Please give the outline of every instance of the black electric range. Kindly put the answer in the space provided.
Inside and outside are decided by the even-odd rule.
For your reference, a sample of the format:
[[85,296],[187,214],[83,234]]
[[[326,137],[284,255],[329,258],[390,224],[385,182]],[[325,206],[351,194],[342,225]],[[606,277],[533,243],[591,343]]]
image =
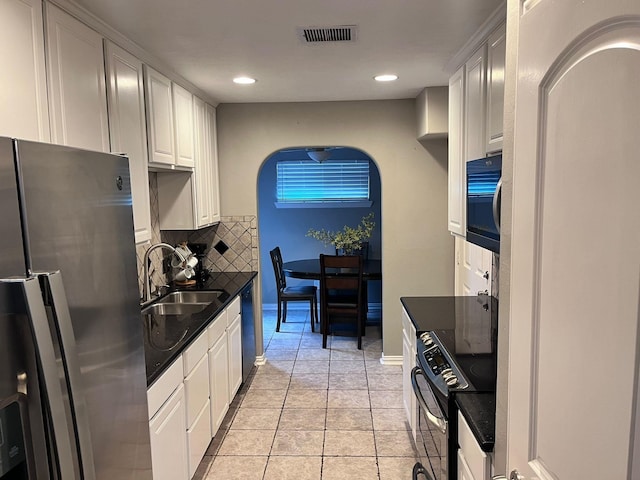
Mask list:
[[[457,467],[457,444],[458,430],[457,411],[461,411],[483,450],[492,451],[495,438],[495,400],[497,369],[497,332],[498,300],[490,296],[464,297],[402,297],[402,302],[417,331],[416,353],[417,373],[412,373],[415,389],[419,390],[423,399],[431,398],[431,406],[418,408],[418,440],[425,445],[417,445],[419,453],[424,450],[425,455],[420,455],[421,464],[417,464],[421,469],[426,468],[434,478],[440,480],[455,478]],[[441,433],[434,436],[434,429],[420,412],[426,409],[440,419]],[[433,438],[443,448],[428,448]],[[428,454],[438,450],[438,455]]]

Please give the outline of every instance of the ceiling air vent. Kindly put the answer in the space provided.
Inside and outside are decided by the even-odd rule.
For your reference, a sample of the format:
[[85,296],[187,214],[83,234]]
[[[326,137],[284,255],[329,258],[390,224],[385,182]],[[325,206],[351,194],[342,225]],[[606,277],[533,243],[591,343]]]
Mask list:
[[316,27],[298,27],[297,30],[298,36],[303,43],[315,43],[338,42],[353,42],[356,40],[357,28],[355,25],[340,25],[336,26]]

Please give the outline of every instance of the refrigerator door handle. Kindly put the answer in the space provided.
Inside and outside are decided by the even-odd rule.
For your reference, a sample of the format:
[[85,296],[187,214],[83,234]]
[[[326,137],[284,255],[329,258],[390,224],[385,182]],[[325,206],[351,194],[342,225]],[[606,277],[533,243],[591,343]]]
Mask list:
[[74,468],[73,443],[70,437],[62,391],[59,378],[53,341],[39,283],[35,277],[27,279],[12,279],[0,281],[6,287],[19,284],[11,289],[17,294],[9,296],[16,301],[20,294],[18,288],[20,287],[24,303],[21,307],[29,320],[43,386],[46,393],[57,456],[60,478],[67,479],[76,479],[76,473]]
[[41,281],[42,287],[54,317],[54,324],[56,328],[69,392],[71,409],[74,417],[78,442],[80,461],[83,474],[83,480],[95,480],[96,475],[86,401],[83,394],[84,390],[79,364],[75,338],[61,272],[54,272],[37,274]]

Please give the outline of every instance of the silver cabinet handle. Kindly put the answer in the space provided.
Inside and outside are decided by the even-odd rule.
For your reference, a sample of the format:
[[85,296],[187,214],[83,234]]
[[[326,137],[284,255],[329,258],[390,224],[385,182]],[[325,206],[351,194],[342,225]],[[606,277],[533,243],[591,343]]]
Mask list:
[[430,410],[417,383],[417,375],[419,374],[426,378],[422,369],[418,367],[413,367],[411,374],[411,380],[413,389],[421,408],[426,414],[428,421],[434,425],[441,433],[445,434],[447,427],[447,421],[433,414]]
[[497,184],[496,191],[493,197],[492,207],[494,223],[495,223],[498,233],[500,233],[500,222],[501,222],[499,209],[498,204],[501,198],[502,179],[501,177]]
[[78,438],[79,453],[83,474],[83,480],[94,480],[96,476],[94,458],[88,419],[87,407],[84,396],[84,390],[79,365],[75,338],[61,272],[55,272],[38,274],[46,294],[50,299],[50,306],[56,328],[70,395],[70,402],[76,426],[76,431]]
[[[70,438],[62,391],[58,373],[53,341],[38,279],[34,278],[2,280],[0,282],[11,299],[16,303],[21,296],[24,305],[16,305],[19,309],[19,313],[26,314],[30,325],[42,381],[51,417],[51,422],[56,449],[60,478],[67,479],[76,479],[75,464],[72,447],[73,442]],[[12,313],[18,313],[18,308],[16,308]]]

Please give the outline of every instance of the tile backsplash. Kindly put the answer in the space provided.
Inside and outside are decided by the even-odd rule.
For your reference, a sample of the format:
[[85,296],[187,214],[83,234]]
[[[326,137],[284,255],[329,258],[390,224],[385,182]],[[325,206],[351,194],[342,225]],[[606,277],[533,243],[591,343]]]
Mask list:
[[[219,224],[193,231],[160,231],[159,220],[157,174],[149,171],[149,179],[152,234],[151,244],[164,242],[174,246],[183,242],[207,244],[206,258],[204,260],[204,267],[214,272],[247,271],[257,271],[259,262],[258,253],[257,220],[256,215],[222,217]],[[167,284],[167,278],[162,272],[162,258],[168,253],[164,249],[152,253],[150,271],[153,286]],[[140,291],[142,292],[143,276],[143,263],[144,255],[150,244],[137,245],[138,274]]]

